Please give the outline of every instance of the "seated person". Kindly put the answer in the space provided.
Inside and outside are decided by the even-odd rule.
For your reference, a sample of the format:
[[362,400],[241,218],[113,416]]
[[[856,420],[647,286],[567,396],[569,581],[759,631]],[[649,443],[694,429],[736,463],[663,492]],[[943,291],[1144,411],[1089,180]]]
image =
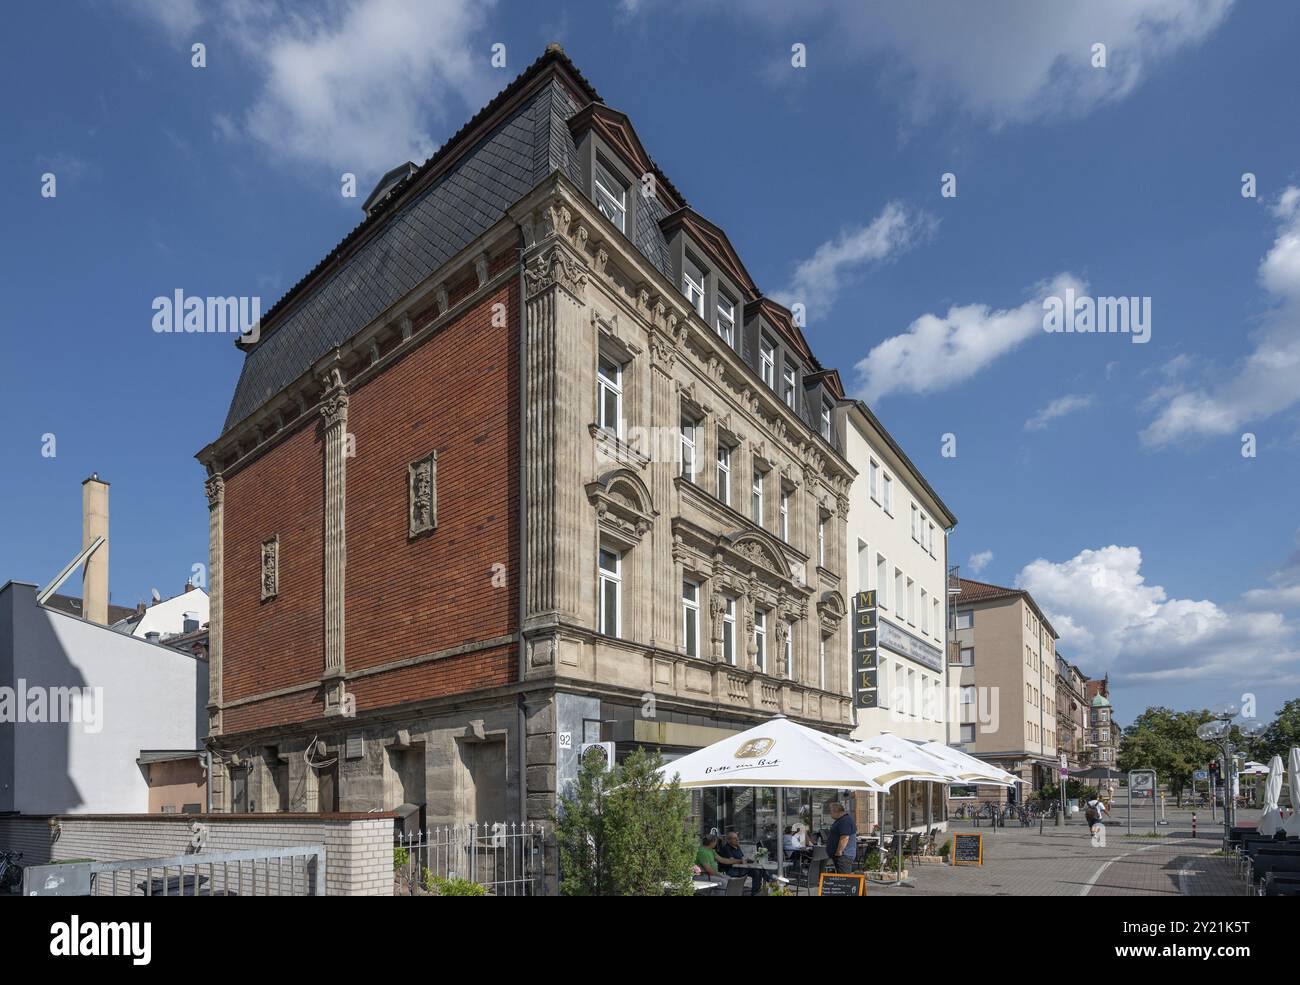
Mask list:
[[738,833],[733,830],[727,833],[725,841],[717,850],[718,865],[722,867],[728,875],[737,878],[743,878],[747,876],[751,879],[751,896],[759,895],[763,885],[770,878],[766,870],[761,868],[752,868],[744,866],[745,856],[739,845]]
[[783,847],[788,857],[801,851],[805,848],[805,835],[801,825],[796,824],[786,827],[783,839]]
[[716,851],[718,842],[717,836],[711,834],[705,836],[697,852],[695,864],[700,868],[705,876],[711,878],[718,878],[721,873]]

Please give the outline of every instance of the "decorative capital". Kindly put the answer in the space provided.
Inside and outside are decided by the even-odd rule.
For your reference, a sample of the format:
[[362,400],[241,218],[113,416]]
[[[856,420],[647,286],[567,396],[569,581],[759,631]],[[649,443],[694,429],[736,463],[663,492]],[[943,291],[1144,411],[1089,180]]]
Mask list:
[[224,498],[224,479],[220,474],[216,474],[205,480],[205,492],[207,497],[210,510],[219,508],[222,506]]
[[346,421],[348,402],[348,397],[344,384],[341,368],[336,365],[330,367],[319,379],[325,391],[321,401],[320,412],[327,427]]
[[575,297],[579,297],[587,282],[587,275],[579,263],[564,250],[556,248],[533,258],[524,268],[528,300],[554,286],[562,287]]
[[678,348],[669,338],[653,330],[650,334],[649,347],[652,365],[667,373],[671,370],[679,354]]
[[345,390],[340,389],[326,394],[321,403],[321,412],[326,428],[331,427],[337,424],[346,423],[349,398]]

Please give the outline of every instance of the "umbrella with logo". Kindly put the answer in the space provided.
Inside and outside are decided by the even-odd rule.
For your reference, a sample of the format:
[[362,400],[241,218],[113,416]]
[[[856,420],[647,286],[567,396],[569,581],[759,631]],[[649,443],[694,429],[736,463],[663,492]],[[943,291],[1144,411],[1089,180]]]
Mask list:
[[[790,787],[886,792],[899,780],[914,778],[919,765],[866,748],[861,744],[819,732],[778,715],[765,723],[726,738],[666,764],[661,771],[666,780],[676,775],[682,788],[729,786]],[[934,779],[945,780],[947,776],[935,774]]]
[[1282,826],[1282,819],[1279,807],[1279,800],[1281,792],[1283,767],[1280,755],[1273,755],[1269,765],[1269,773],[1265,787],[1264,806],[1257,830],[1260,835],[1273,836]]
[[[936,762],[927,763],[918,756],[906,758],[808,728],[779,715],[768,721],[668,763],[660,771],[665,780],[676,777],[683,788],[732,787],[778,787],[778,833],[784,828],[784,788],[805,788],[847,790],[882,793],[905,779],[928,779],[943,783],[951,779]],[[779,870],[783,875],[785,866],[784,852],[779,852]]]

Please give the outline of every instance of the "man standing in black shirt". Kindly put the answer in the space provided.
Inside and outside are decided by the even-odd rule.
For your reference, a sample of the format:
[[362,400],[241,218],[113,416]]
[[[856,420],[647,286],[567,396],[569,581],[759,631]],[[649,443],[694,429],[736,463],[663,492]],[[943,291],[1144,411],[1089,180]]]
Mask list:
[[855,863],[857,847],[856,826],[853,817],[845,811],[843,805],[835,800],[825,805],[832,819],[832,824],[828,830],[826,848],[836,872],[845,873],[851,872]]

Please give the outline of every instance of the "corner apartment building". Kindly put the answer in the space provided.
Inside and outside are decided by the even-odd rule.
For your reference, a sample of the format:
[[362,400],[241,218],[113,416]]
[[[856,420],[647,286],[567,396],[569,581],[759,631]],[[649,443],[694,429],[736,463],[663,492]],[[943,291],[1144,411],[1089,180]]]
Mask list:
[[365,810],[423,803],[427,823],[549,819],[588,742],[615,742],[618,755],[643,744],[677,755],[779,713],[842,734],[853,727],[847,663],[844,542],[853,474],[833,410],[844,395],[837,373],[819,364],[789,312],[760,292],[723,230],[695,211],[651,159],[627,116],[607,105],[558,46],[552,46],[423,165],[394,168],[366,202],[367,218],[268,313],[247,353],[222,434],[198,454],[209,475],[213,782],[215,810]]
[[959,689],[957,720],[952,723],[952,740],[965,751],[1024,778],[1026,786],[1011,791],[990,787],[977,791],[952,789],[949,796],[978,796],[982,799],[1015,798],[1055,780],[1059,766],[1056,743],[1056,632],[1028,592],[962,578],[954,602],[954,683]]
[[1058,651],[1057,655],[1056,704],[1057,718],[1056,735],[1058,752],[1066,757],[1067,766],[1072,770],[1086,768],[1092,764],[1089,737],[1089,707],[1085,692],[1088,679],[1079,668],[1062,657]]
[[1107,673],[1101,680],[1088,680],[1085,685],[1085,693],[1087,701],[1088,729],[1087,733],[1092,765],[1116,769],[1122,737],[1122,728],[1114,719],[1113,708],[1109,694],[1109,679]]
[[[914,740],[947,742],[947,650],[948,624],[947,537],[957,520],[868,406],[859,401],[843,401],[836,413],[845,441],[845,455],[856,473],[850,497],[847,529],[848,547],[847,579],[851,614],[855,627],[863,614],[875,628],[875,651],[867,660],[876,669],[855,671],[865,677],[853,682],[856,711],[855,737],[866,738],[887,731]],[[859,823],[876,821],[878,812],[900,806],[904,812],[894,820],[902,826],[922,825],[943,815],[936,785],[907,782],[890,805],[879,804],[874,797],[859,799]],[[850,668],[854,667],[861,640],[853,633],[848,641]]]

